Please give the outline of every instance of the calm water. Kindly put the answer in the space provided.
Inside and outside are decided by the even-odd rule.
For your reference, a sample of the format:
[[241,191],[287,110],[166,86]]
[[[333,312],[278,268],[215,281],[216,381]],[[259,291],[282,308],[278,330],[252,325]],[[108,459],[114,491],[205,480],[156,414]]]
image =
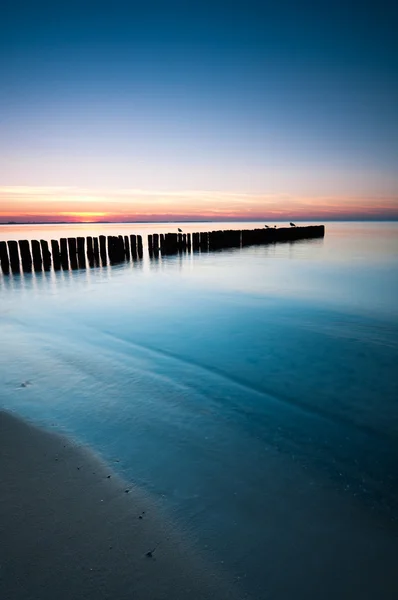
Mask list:
[[[326,239],[170,257],[150,261],[145,252],[143,261],[81,271],[0,277],[0,378],[2,406],[89,444],[126,476],[157,496],[165,509],[196,539],[199,552],[225,570],[251,598],[397,598],[398,590],[398,424],[398,223],[327,223]],[[63,236],[176,231],[176,225],[0,226],[0,239],[59,238]],[[183,224],[184,231],[255,227],[249,224]]]

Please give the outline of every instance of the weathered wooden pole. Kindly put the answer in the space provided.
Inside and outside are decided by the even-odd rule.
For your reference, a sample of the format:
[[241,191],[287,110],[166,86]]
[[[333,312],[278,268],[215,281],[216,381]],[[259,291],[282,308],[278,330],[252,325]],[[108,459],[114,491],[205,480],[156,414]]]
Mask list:
[[87,250],[87,256],[89,257],[93,257],[93,240],[92,236],[87,236],[86,240]]
[[40,240],[41,249],[42,253],[43,264],[44,270],[48,271],[51,267],[51,254],[49,250],[48,242],[45,240]]
[[207,251],[209,246],[209,233],[207,232],[200,232],[200,246],[201,250]]
[[125,234],[124,239],[125,255],[127,260],[130,260],[130,249],[129,236]]
[[83,237],[78,237],[77,240],[77,255],[79,268],[83,269],[86,268],[86,264],[85,243],[85,238]]
[[87,253],[87,257],[90,268],[93,268],[95,265],[95,260],[94,251],[93,240],[92,236],[87,236],[86,241]]
[[85,238],[83,237],[77,237],[77,253],[80,254],[84,254],[85,252]]
[[60,247],[61,261],[62,269],[64,270],[68,270],[69,268],[68,250],[67,239],[65,238],[61,238],[60,241]]
[[7,249],[7,245],[5,241],[0,241],[0,262],[2,270],[4,274],[9,274],[10,268],[9,258]]
[[117,239],[117,244],[120,260],[123,261],[126,259],[126,253],[124,241],[124,236],[120,235],[119,235]]
[[99,263],[99,242],[97,237],[94,237],[93,240],[93,248],[94,258],[97,263]]
[[7,242],[8,248],[9,257],[12,271],[15,272],[19,272],[20,270],[20,264],[18,248],[18,243],[15,241],[11,241],[11,240]]
[[106,238],[104,235],[100,235],[99,238],[100,253],[101,259],[102,264],[105,265],[107,264],[107,255],[106,242]]
[[60,251],[59,242],[56,240],[51,240],[51,245],[53,264],[54,270],[60,270],[61,266],[61,255]]
[[143,248],[142,237],[141,235],[137,235],[137,251],[138,257],[142,258],[143,254]]
[[77,245],[76,238],[67,238],[69,253],[69,258],[71,269],[74,270],[78,269],[77,254]]
[[114,238],[114,236],[107,236],[107,252],[109,259],[111,263],[116,262],[115,257]]
[[159,251],[160,246],[159,245],[159,234],[153,234],[153,249],[154,253],[158,253]]
[[193,233],[192,236],[192,247],[194,251],[197,251],[199,249],[200,243],[200,234],[198,233]]
[[27,240],[19,240],[18,245],[19,243],[19,248],[22,264],[22,268],[24,272],[30,272],[32,269],[32,257],[31,255],[29,241]]
[[41,247],[39,241],[35,240],[32,240],[31,245],[32,249],[33,261],[34,270],[37,271],[41,271],[42,269],[42,262]]
[[154,235],[150,234],[148,236],[148,251],[151,256],[153,253],[153,236]]
[[86,240],[87,250],[87,256],[90,267],[94,267],[94,258],[93,243],[93,239],[91,236],[87,236]]
[[137,257],[137,236],[133,234],[130,235],[130,240],[131,254],[133,259],[136,259]]

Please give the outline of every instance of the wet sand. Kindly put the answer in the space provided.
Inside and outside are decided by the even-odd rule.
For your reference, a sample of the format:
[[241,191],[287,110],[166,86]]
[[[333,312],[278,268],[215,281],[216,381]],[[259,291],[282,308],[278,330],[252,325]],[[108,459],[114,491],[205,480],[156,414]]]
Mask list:
[[76,446],[64,437],[47,432],[29,424],[10,414],[0,411],[0,598],[7,600],[116,599],[152,600],[173,599],[231,599],[240,597],[219,573],[213,572],[212,564],[206,564],[195,554],[192,544],[161,516],[153,501],[142,492],[120,479],[101,460],[86,449]]

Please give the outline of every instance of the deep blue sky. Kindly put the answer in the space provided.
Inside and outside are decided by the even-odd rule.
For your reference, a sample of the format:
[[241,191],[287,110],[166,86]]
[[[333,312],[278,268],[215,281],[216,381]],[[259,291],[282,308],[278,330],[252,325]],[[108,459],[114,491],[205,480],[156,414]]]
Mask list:
[[[205,190],[245,194],[287,194],[291,198],[331,198],[331,203],[347,202],[347,208],[376,205],[387,214],[398,213],[398,10],[392,3],[300,2],[152,2],[97,2],[5,2],[0,19],[0,187],[27,186],[35,196],[34,186],[72,186],[78,190],[103,190],[106,195],[119,188],[157,191]],[[9,213],[10,196],[4,192],[0,196],[0,209]]]

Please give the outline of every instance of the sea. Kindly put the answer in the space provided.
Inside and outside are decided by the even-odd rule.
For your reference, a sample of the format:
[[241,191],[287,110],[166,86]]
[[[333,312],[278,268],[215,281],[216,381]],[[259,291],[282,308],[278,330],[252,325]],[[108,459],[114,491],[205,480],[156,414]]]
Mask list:
[[252,229],[263,223],[190,223],[15,225],[0,225],[0,240],[41,239],[94,235],[142,234],[145,245],[142,259],[94,268],[0,275],[0,406],[48,429],[67,435],[101,455],[113,469],[151,494],[161,508],[192,541],[211,569],[225,573],[245,598],[286,600],[299,599],[396,599],[398,595],[398,222],[325,222],[325,238],[152,258],[147,252],[147,233],[210,231],[220,229]]

